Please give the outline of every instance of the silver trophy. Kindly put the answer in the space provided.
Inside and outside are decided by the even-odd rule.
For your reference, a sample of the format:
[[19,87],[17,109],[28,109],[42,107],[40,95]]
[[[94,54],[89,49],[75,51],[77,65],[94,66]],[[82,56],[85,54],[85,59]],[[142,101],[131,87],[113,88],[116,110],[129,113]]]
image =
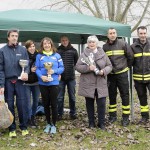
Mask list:
[[27,67],[29,62],[29,60],[20,59],[19,62],[20,67],[21,65],[22,70],[21,75],[17,78],[20,79],[21,79],[22,75],[24,72],[25,67]]
[[[82,62],[89,66],[91,65],[95,65],[96,66],[96,65],[93,58],[94,57],[93,53],[90,53],[90,55],[86,57],[85,55],[82,59],[81,57],[81,60]],[[94,71],[96,75],[98,75],[100,70],[96,67],[96,68]]]
[[[49,70],[47,71],[49,72],[50,69],[51,71],[53,64],[52,62],[45,62],[44,65],[45,69]],[[48,78],[49,81],[53,81],[53,79],[51,75],[51,74],[48,73]]]

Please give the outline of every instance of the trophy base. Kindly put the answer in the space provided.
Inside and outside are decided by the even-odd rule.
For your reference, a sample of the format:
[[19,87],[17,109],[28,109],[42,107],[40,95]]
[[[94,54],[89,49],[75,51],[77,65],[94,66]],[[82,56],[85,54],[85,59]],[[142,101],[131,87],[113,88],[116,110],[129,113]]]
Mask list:
[[19,76],[18,79],[21,80],[21,76]]
[[53,81],[53,78],[48,78],[48,81]]

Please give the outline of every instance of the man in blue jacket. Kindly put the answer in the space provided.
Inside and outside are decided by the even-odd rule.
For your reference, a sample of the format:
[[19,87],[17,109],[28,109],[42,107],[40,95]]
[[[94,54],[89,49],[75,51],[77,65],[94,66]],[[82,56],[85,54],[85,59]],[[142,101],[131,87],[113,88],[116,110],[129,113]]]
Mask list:
[[[7,34],[8,42],[5,46],[0,49],[0,94],[4,94],[5,91],[5,100],[8,104],[8,107],[11,112],[14,116],[14,120],[12,124],[9,128],[9,137],[16,137],[16,128],[15,117],[14,100],[14,96],[16,96],[16,104],[18,112],[19,120],[20,124],[19,126],[22,131],[22,135],[24,136],[28,134],[28,132],[26,122],[26,111],[25,113],[26,107],[25,109],[26,103],[26,99],[24,81],[27,81],[28,79],[29,66],[26,67],[24,73],[21,74],[22,71],[22,69],[20,65],[19,64],[19,60],[23,59],[25,60],[29,60],[27,52],[25,48],[19,45],[18,46],[18,41],[19,31],[15,29],[11,29],[13,30],[9,30]],[[21,75],[21,78],[22,79],[19,79],[17,78]]]

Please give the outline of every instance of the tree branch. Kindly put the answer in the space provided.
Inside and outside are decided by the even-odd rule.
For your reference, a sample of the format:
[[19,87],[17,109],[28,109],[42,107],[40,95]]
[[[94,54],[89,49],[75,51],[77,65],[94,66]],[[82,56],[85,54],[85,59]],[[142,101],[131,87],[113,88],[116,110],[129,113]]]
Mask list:
[[83,0],[87,7],[92,13],[96,18],[97,16],[97,15],[91,7],[87,1],[88,0]]
[[108,12],[108,14],[109,19],[110,21],[112,17],[111,16],[112,13],[111,13],[110,0],[106,0]]
[[121,17],[121,8],[122,0],[118,0],[117,3],[116,15],[115,20],[116,22],[120,22],[119,21]]
[[100,13],[100,8],[98,6],[97,0],[93,0],[93,3],[97,12],[97,17],[102,18],[103,18],[103,16],[101,12]]
[[111,4],[112,10],[112,19],[110,20],[114,21],[115,15],[115,0],[112,0]]
[[54,6],[59,4],[62,3],[66,2],[66,0],[62,1],[61,1],[51,4],[52,5],[47,5],[40,8],[41,9],[42,9],[49,6],[50,8],[50,9]]
[[143,12],[141,17],[134,27],[132,28],[131,32],[135,31],[139,25],[142,21],[147,11],[148,7],[150,3],[150,0],[148,0]]
[[78,12],[82,14],[83,13],[80,8],[76,6],[74,1],[70,0],[67,0],[68,2],[78,10]]
[[124,22],[126,15],[131,5],[134,1],[135,0],[128,0],[127,5],[126,5],[124,10],[120,19],[120,22]]

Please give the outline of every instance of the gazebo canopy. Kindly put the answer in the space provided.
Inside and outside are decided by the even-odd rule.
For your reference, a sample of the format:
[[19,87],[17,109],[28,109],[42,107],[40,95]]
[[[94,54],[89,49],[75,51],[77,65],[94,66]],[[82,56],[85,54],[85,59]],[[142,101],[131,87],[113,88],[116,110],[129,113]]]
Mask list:
[[7,35],[6,37],[7,30],[15,28],[15,29],[19,29],[20,31],[19,41],[23,42],[29,39],[39,42],[43,37],[50,37],[52,38],[54,42],[59,42],[60,36],[65,34],[65,35],[69,36],[71,43],[78,44],[82,44],[86,43],[86,40],[89,35],[97,35],[99,39],[103,36],[106,36],[107,32],[107,30],[111,27],[115,28],[117,31],[119,37],[130,37],[131,35],[131,28],[129,25],[117,23],[116,22],[108,21],[94,17],[80,14],[67,13],[61,12],[55,12],[47,10],[35,10],[22,9],[18,10],[14,10],[4,11],[0,12],[0,42],[6,42]]

